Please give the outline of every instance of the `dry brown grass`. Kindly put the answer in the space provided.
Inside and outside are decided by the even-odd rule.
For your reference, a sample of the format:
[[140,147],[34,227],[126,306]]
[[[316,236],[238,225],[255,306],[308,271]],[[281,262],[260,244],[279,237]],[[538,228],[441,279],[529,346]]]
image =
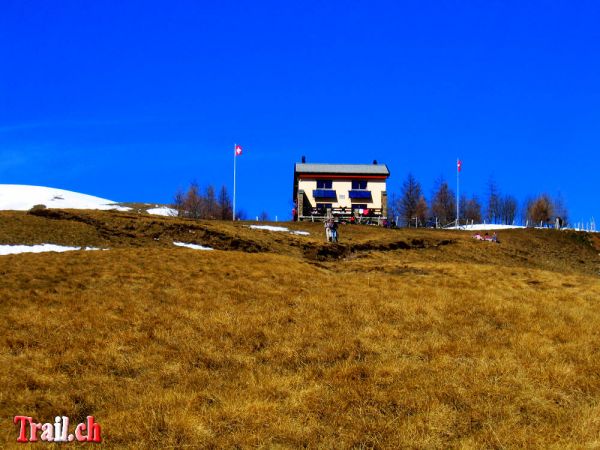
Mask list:
[[[0,445],[17,446],[12,416],[23,413],[47,422],[59,413],[78,420],[90,414],[103,426],[104,447],[166,448],[294,447],[329,448],[498,448],[521,447],[591,448],[600,446],[600,286],[598,251],[585,235],[526,230],[502,233],[500,246],[471,240],[468,233],[347,227],[341,229],[343,253],[322,252],[322,227],[316,224],[291,225],[314,233],[308,237],[249,230],[240,224],[208,223],[90,212],[59,220],[14,213],[0,214],[0,242],[49,242],[110,247],[111,251],[3,256],[0,265]],[[200,252],[171,246],[173,239],[221,246],[222,251]],[[408,243],[408,249],[393,249],[398,242]]]

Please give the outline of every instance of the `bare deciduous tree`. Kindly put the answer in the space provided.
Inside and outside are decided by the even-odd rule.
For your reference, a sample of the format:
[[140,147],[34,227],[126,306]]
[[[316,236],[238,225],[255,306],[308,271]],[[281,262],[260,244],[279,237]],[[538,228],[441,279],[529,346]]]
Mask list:
[[207,186],[203,195],[197,182],[192,182],[186,192],[179,190],[175,195],[173,206],[177,211],[179,217],[184,217],[198,219],[219,219],[226,220],[232,218],[232,213],[231,202],[225,186],[222,187],[217,200],[214,187],[211,185]]
[[396,222],[396,218],[398,218],[400,214],[398,209],[399,203],[399,199],[396,193],[392,193],[389,200],[388,205],[389,205],[388,210],[388,217],[389,215],[391,221],[394,221],[395,225],[399,226],[400,224]]
[[481,209],[481,205],[477,197],[474,195],[469,199],[465,198],[461,200],[461,214],[467,223],[481,223],[482,219]]
[[241,209],[238,209],[237,213],[236,211],[236,220],[242,221],[248,219],[248,215],[245,210]]
[[437,219],[439,223],[443,226],[447,225],[456,219],[456,202],[454,196],[454,194],[449,187],[446,181],[442,179],[437,181],[438,187],[433,196],[431,203],[431,209],[432,213]]
[[184,217],[197,218],[195,219],[201,218],[203,211],[203,202],[199,187],[197,182],[192,182],[186,194],[184,204]]
[[220,214],[220,220],[231,220],[233,216],[232,215],[232,204],[227,189],[223,184],[219,193],[218,202],[218,207]]
[[422,190],[420,184],[410,172],[403,184],[401,195],[397,202],[397,209],[402,222],[405,226],[410,226],[411,223],[415,224],[415,218],[418,218],[417,211],[419,202],[422,196]]
[[515,196],[507,195],[500,199],[499,208],[499,218],[501,223],[509,225],[513,224],[516,218],[518,205]]
[[553,208],[555,216],[560,219],[560,227],[568,225],[568,210],[564,198],[560,192],[553,200]]
[[176,192],[174,199],[173,206],[173,208],[177,211],[177,215],[180,217],[184,217],[185,207],[186,195],[181,188]]
[[217,204],[216,196],[214,187],[212,185],[208,185],[205,190],[204,199],[204,205],[203,218],[214,219],[218,218],[219,214]]
[[528,218],[535,224],[543,224],[548,225],[551,221],[554,215],[554,211],[552,202],[550,198],[547,194],[543,194],[531,201],[528,207]]
[[425,225],[427,217],[428,210],[428,206],[425,197],[421,195],[417,204],[415,215],[417,219],[417,223],[422,225],[423,226]]
[[501,202],[500,193],[496,183],[494,179],[491,176],[488,182],[488,192],[487,205],[486,216],[487,220],[491,223],[496,223],[500,220],[501,212]]

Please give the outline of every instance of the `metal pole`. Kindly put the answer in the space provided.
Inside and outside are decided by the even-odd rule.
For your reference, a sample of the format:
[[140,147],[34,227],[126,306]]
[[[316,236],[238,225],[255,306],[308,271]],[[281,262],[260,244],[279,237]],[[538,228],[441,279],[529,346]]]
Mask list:
[[233,220],[235,223],[236,211],[236,162],[237,158],[236,151],[236,144],[234,144],[234,154],[233,152],[234,160],[233,181],[233,213],[232,218],[233,216]]
[[456,203],[457,207],[456,214],[456,226],[458,227],[460,222],[459,221],[459,205],[460,201],[459,194],[459,174],[460,172],[459,167],[460,161],[457,157],[457,199]]

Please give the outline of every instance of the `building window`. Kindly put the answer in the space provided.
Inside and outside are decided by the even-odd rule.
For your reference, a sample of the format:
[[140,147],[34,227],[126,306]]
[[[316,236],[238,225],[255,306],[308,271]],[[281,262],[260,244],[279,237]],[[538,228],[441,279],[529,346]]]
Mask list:
[[332,204],[330,203],[317,203],[316,205],[316,209],[315,213],[318,215],[324,215],[326,214],[328,209],[332,209]]
[[317,189],[332,189],[332,180],[317,180]]
[[367,204],[352,204],[352,210],[356,210],[358,209],[362,210],[363,209],[367,209]]
[[366,190],[367,188],[367,181],[365,180],[353,180],[352,183],[352,190]]

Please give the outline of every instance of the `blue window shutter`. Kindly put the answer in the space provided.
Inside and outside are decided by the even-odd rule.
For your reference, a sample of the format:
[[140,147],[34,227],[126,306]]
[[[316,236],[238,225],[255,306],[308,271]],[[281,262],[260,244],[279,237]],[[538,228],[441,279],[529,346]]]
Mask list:
[[349,192],[349,197],[352,199],[370,199],[371,197],[371,193],[370,191],[358,190],[352,190],[350,191]]
[[313,190],[313,197],[316,198],[325,198],[330,199],[328,198],[335,199],[336,197],[336,192],[335,190],[325,189],[315,189],[317,190]]

